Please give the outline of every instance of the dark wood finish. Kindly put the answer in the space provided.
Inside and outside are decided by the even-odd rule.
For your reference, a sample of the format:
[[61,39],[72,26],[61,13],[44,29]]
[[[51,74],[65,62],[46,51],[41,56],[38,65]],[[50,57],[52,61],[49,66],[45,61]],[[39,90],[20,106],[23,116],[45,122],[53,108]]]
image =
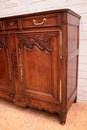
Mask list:
[[7,100],[14,102],[16,105],[24,107],[28,106],[42,110],[48,111],[52,113],[58,113],[60,116],[60,120],[62,124],[65,124],[67,113],[69,109],[73,102],[76,102],[77,96],[77,86],[78,64],[79,41],[79,22],[80,16],[72,11],[67,9],[60,10],[56,10],[30,14],[10,17],[0,19],[0,76],[0,97]]

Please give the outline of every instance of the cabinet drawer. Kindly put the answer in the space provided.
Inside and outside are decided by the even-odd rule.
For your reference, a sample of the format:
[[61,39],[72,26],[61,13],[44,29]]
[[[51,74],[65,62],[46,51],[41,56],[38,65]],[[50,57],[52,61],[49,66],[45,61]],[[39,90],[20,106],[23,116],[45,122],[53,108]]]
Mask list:
[[24,18],[22,20],[22,27],[25,28],[29,28],[42,27],[56,26],[58,26],[60,23],[59,18],[58,14],[54,16],[49,15],[39,16]]
[[19,29],[19,20],[18,19],[14,20],[13,19],[11,20],[7,20],[3,23],[5,23],[5,28],[6,30],[15,29]]
[[0,31],[3,30],[2,23],[2,21],[0,21]]

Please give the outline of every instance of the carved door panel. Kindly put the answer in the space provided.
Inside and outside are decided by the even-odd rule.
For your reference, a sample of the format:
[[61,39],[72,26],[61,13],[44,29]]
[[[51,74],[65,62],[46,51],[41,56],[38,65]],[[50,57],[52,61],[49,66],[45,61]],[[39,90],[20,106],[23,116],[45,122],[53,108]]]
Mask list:
[[13,86],[12,78],[11,69],[11,58],[10,53],[11,55],[10,50],[11,50],[10,47],[10,36],[7,34],[4,34],[0,35],[0,90],[6,90],[10,92],[11,90],[12,92]]
[[59,76],[59,44],[60,32],[59,30],[57,31],[45,31],[41,32],[37,31],[35,34],[35,32],[21,33],[16,33],[16,38],[18,55],[19,65],[19,72],[20,78],[19,76],[20,81],[20,84],[19,93],[24,94],[32,98],[40,100],[47,101],[51,102],[60,103],[59,84],[58,78]]

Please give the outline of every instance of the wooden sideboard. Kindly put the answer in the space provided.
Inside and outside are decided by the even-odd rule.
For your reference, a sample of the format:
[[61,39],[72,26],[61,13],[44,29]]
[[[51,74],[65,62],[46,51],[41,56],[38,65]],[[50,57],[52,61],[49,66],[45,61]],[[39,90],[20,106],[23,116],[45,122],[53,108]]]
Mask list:
[[22,107],[30,106],[30,107],[51,112],[52,113],[57,113],[60,117],[61,124],[65,124],[67,113],[69,109],[73,102],[76,102],[77,96],[77,85],[78,67],[78,63],[79,41],[79,22],[80,16],[74,12],[68,9],[62,9],[60,10],[55,10],[42,12],[23,15],[0,18],[0,98],[7,99],[5,100],[11,101],[15,104]]

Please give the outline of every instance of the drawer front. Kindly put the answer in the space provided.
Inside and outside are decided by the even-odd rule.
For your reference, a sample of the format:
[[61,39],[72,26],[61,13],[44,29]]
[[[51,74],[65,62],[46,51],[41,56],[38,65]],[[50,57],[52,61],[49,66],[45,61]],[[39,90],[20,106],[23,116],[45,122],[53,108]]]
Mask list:
[[22,28],[29,28],[42,27],[56,26],[60,25],[59,16],[58,15],[52,16],[47,15],[49,16],[44,15],[46,16],[38,16],[26,18],[22,19]]
[[20,28],[19,25],[19,20],[17,19],[15,20],[7,20],[3,23],[5,23],[5,28],[6,30],[15,29],[19,29]]
[[0,21],[0,31],[3,30],[2,21]]

